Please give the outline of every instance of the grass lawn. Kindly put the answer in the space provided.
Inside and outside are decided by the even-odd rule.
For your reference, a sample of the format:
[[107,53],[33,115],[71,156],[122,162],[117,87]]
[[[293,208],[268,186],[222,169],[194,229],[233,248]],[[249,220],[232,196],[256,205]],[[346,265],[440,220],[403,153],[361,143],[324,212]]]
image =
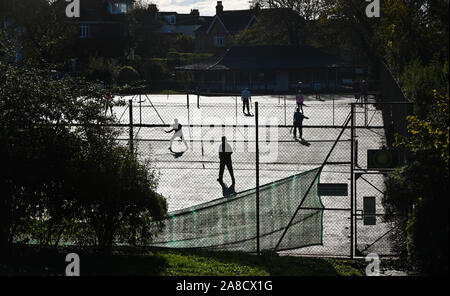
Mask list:
[[[138,251],[122,250],[115,250],[112,256],[102,256],[96,255],[91,252],[77,252],[80,256],[80,265],[81,275],[122,275],[145,276],[361,276],[364,262],[336,259],[309,258],[269,255],[257,256],[236,252],[217,252],[193,250],[163,250],[151,249]],[[26,248],[19,251],[15,250],[12,255],[0,257],[0,275],[64,275],[66,265],[65,258],[66,253],[77,251],[63,250],[58,251],[52,250],[40,250],[33,248]]]

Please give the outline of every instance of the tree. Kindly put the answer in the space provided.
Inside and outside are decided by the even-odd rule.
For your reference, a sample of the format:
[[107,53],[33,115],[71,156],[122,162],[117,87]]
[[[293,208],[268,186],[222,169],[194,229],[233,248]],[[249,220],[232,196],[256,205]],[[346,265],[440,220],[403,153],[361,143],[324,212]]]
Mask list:
[[109,59],[101,57],[92,57],[87,68],[86,73],[86,78],[92,81],[100,80],[104,83],[109,84],[116,82],[121,68],[118,61],[114,59]]
[[19,48],[23,55],[29,62],[34,61],[38,63],[44,60],[50,63],[63,63],[67,61],[68,56],[72,56],[74,42],[77,36],[77,30],[73,25],[69,23],[64,12],[66,2],[52,4],[51,1],[43,0],[36,0],[32,1],[22,0],[0,0],[5,10],[2,10],[3,18],[7,20],[10,24],[8,31],[20,41]]
[[[64,195],[70,199],[71,184],[70,180],[78,154],[81,140],[84,134],[97,128],[93,124],[106,124],[111,120],[103,116],[102,92],[93,86],[76,80],[50,80],[50,69],[45,67],[38,69],[23,65],[14,65],[0,60],[0,129],[0,162],[2,163],[0,177],[2,196],[1,216],[2,222],[1,240],[2,246],[13,241],[16,230],[48,214],[49,205]],[[77,123],[91,126],[91,128],[73,130],[66,124]]]
[[147,166],[140,163],[135,153],[123,147],[119,147],[114,143],[110,143],[109,148],[102,144],[93,146],[88,152],[84,163],[83,174],[97,177],[89,179],[82,188],[79,206],[84,210],[80,217],[90,225],[96,234],[99,249],[102,253],[109,254],[115,242],[127,243],[133,246],[139,244],[146,245],[160,229],[164,226],[161,221],[166,218],[167,208],[165,199],[160,195],[156,193],[157,175]]
[[287,8],[295,12],[303,18],[304,20],[309,21],[316,20],[320,16],[323,11],[324,5],[324,0],[272,0],[271,3],[272,7],[277,8]]
[[[409,133],[407,137],[397,135],[397,146],[406,147],[412,154],[412,159],[406,166],[398,170],[386,180],[386,191],[385,204],[391,209],[405,213],[410,213],[406,230],[408,237],[407,243],[409,259],[419,273],[429,275],[441,275],[448,274],[448,252],[449,246],[448,242],[449,232],[448,215],[449,197],[449,174],[448,167],[449,155],[448,151],[449,145],[449,94],[443,95],[434,90],[435,99],[437,103],[431,107],[426,119],[420,119],[416,116],[408,117],[409,124],[408,129]],[[411,205],[415,206],[412,212],[407,211]]]
[[130,84],[139,80],[140,77],[139,74],[133,67],[129,66],[125,66],[121,68],[118,75],[118,82],[121,83],[126,84]]
[[145,7],[139,6],[132,11],[130,17],[133,25],[134,37],[134,41],[136,50],[136,54],[140,55],[142,58],[165,57],[167,50],[170,46],[170,43],[167,37],[162,34],[157,34],[156,31],[161,27],[162,23],[160,19],[156,16],[158,11],[156,7],[145,9]]
[[[54,66],[41,63],[37,69],[35,60],[30,65],[26,59],[21,64],[13,63],[6,59],[0,59],[0,164],[0,249],[9,246],[16,240],[37,239],[43,245],[58,245],[62,236],[68,242],[78,241],[76,230],[80,224],[88,225],[88,233],[95,233],[102,253],[109,253],[116,238],[120,236],[136,242],[146,242],[162,226],[158,221],[164,218],[167,210],[164,198],[156,193],[157,180],[154,173],[138,161],[137,156],[118,144],[116,139],[119,131],[111,127],[115,122],[113,117],[106,116],[104,111],[106,90],[102,90],[95,84],[87,82],[81,78],[53,79],[50,73]],[[14,53],[16,46],[8,46],[12,39],[0,39],[0,56],[10,57]]]
[[191,36],[179,35],[178,35],[174,43],[175,47],[175,50],[176,48],[178,52],[189,53],[190,53],[194,52],[195,48],[195,38]]
[[250,9],[261,8],[272,8],[272,5],[271,0],[250,0],[249,3]]
[[339,20],[340,25],[352,30],[357,34],[361,48],[367,53],[368,61],[385,60],[407,96],[414,103],[415,115],[404,119],[409,122],[408,135],[398,136],[397,145],[407,148],[411,153],[409,163],[386,178],[386,195],[383,201],[388,213],[396,212],[408,217],[408,224],[404,230],[408,237],[407,243],[410,262],[423,274],[448,274],[448,129],[448,5],[448,1],[407,0],[391,1],[382,1],[381,19],[370,19],[365,16],[365,3],[360,1],[337,1],[329,0],[327,6],[329,18],[323,22]]
[[278,20],[282,18],[281,11],[275,10],[270,11],[262,11],[258,17],[258,21],[249,28],[241,33],[237,35],[230,37],[230,41],[232,44],[243,45],[288,45],[292,44],[292,41],[285,25]]

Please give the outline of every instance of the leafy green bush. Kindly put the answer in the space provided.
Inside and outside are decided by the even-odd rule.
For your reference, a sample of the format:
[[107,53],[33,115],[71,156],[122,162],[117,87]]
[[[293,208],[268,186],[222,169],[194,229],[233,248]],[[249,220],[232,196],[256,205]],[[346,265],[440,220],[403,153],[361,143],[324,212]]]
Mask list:
[[449,226],[448,222],[449,190],[448,150],[449,136],[448,122],[449,112],[449,94],[441,95],[435,90],[433,97],[434,102],[428,108],[427,113],[422,120],[415,116],[408,117],[408,135],[404,137],[397,135],[397,145],[407,148],[411,154],[411,159],[405,167],[398,170],[386,180],[386,195],[383,201],[389,213],[395,211],[403,214],[410,213],[406,229],[408,254],[410,263],[415,267],[420,274],[427,275],[441,275],[448,274]]
[[389,176],[386,181],[386,194],[382,201],[389,217],[399,217],[391,214],[401,215],[408,218],[405,236],[407,237],[406,244],[410,262],[421,274],[436,274],[448,269],[448,237],[449,233],[448,218],[448,196],[449,192],[448,173],[445,162],[438,154],[421,151],[415,154],[409,164]]
[[188,52],[190,53],[194,52],[195,48],[195,38],[191,36],[180,35],[176,38],[175,42],[175,46],[178,52]]
[[447,92],[448,82],[448,61],[442,61],[437,54],[428,65],[424,65],[417,59],[416,59],[406,66],[404,71],[400,78],[400,83],[405,92],[405,95],[415,103],[417,115],[422,118],[428,114],[431,110],[431,108],[435,102],[433,91],[434,89],[441,93]]
[[121,68],[118,77],[118,82],[121,83],[127,83],[127,84],[138,81],[140,79],[140,75],[139,74],[133,67],[129,66],[125,66]]
[[182,53],[174,51],[170,51],[167,56],[167,64],[169,67],[173,67],[182,66],[184,65],[196,63],[211,57],[212,55],[213,54],[205,53]]
[[169,72],[166,65],[167,61],[166,59],[159,59],[156,58],[152,59],[146,59],[139,68],[139,72],[140,72],[142,78],[149,82],[153,81],[164,80],[168,79],[168,72]]
[[413,212],[410,216],[407,227],[408,239],[408,246],[409,260],[421,275],[448,275],[448,265],[449,259],[448,255],[449,247],[449,226],[448,215],[449,203],[448,196],[436,196],[433,198],[420,198],[417,202]]
[[91,58],[85,74],[86,78],[91,81],[95,81],[99,80],[107,84],[114,83],[117,79],[120,70],[120,66],[118,61],[114,59],[108,59],[101,57],[95,57]]
[[112,142],[108,145],[96,145],[87,152],[82,175],[88,176],[79,193],[82,197],[81,204],[83,211],[81,218],[88,223],[95,232],[100,250],[105,253],[109,253],[115,243],[119,242],[133,245],[142,244],[148,244],[153,235],[163,226],[158,222],[165,218],[167,207],[165,199],[156,193],[157,179],[157,174],[147,166],[140,163],[136,154],[131,152],[126,147],[119,147]]

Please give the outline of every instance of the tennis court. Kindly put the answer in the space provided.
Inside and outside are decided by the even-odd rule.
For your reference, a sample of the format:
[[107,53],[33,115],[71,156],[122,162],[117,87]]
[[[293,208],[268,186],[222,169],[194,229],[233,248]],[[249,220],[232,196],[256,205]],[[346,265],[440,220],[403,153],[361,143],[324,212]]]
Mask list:
[[[141,158],[150,160],[160,177],[157,191],[167,198],[170,212],[182,210],[256,187],[256,134],[255,117],[243,115],[240,96],[228,96],[166,95],[138,95],[117,98],[127,103],[132,99],[132,111],[129,105],[114,108],[114,114],[124,124],[129,124],[132,115],[134,144]],[[264,185],[321,167],[330,150],[335,147],[320,175],[320,183],[350,183],[351,140],[350,129],[345,129],[340,139],[336,141],[351,112],[351,103],[355,103],[354,96],[323,95],[320,100],[306,96],[304,112],[307,117],[303,123],[303,141],[294,140],[290,126],[296,106],[294,96],[253,96],[251,114],[255,114],[254,103],[258,103],[259,183]],[[351,206],[349,197],[323,197],[322,201],[325,208],[323,215],[323,245],[308,247],[288,252],[300,254],[348,256],[350,252],[350,220]],[[382,112],[370,105],[368,109],[356,108],[355,125],[375,127],[358,135],[358,166],[366,166],[365,154],[368,149],[380,149],[386,142]],[[219,171],[218,149],[224,134],[233,149],[233,167],[236,183],[233,187],[228,173],[225,169],[224,186],[217,182]],[[382,199],[383,177],[379,175],[369,176],[370,184],[360,182],[358,189],[366,195],[377,196],[377,212],[383,213]],[[173,153],[169,150],[171,134],[166,133],[176,118],[183,127],[183,133],[189,147],[186,151],[183,142],[173,141]],[[389,230],[389,225],[380,220],[376,227],[367,228],[359,233],[362,243]],[[129,128],[123,130],[121,139],[125,145],[129,140]]]

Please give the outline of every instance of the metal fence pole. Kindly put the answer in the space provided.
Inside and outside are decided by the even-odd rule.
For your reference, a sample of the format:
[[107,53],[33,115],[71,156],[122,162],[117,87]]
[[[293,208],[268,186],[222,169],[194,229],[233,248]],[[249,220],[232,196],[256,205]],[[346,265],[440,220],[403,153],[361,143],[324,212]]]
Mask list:
[[364,109],[365,123],[365,127],[369,126],[368,125],[368,109],[367,100],[365,99],[364,105]]
[[131,100],[129,100],[129,144],[130,150],[133,154],[134,150],[134,142],[133,121],[133,101]]
[[236,96],[235,99],[235,120],[237,126],[238,109],[238,96]]
[[284,121],[285,123],[283,124],[287,125],[287,110],[286,101],[286,97],[284,94]]
[[[354,174],[354,179],[353,177],[354,183],[354,209],[354,217],[353,222],[354,228],[353,239],[353,243],[354,247],[355,255],[358,256],[358,252],[357,241],[358,243],[357,234],[358,218],[357,213],[358,215],[358,211],[357,194],[358,196],[357,189],[357,185],[359,177],[359,175],[358,174]],[[357,152],[357,147],[355,147],[354,149],[355,155]],[[355,163],[355,168],[356,166],[356,161]]]
[[187,109],[189,109],[189,104],[190,106],[189,99],[190,99],[189,96],[189,92],[187,92]]
[[141,94],[139,94],[139,104],[140,120],[140,124],[142,124],[142,103]]
[[350,216],[350,258],[353,259],[354,257],[354,135],[355,119],[354,115],[355,110],[355,106],[352,102],[351,107],[351,142],[350,140],[351,148],[351,166],[350,170],[351,178],[350,177],[351,182],[350,187],[350,207],[351,211]]
[[335,124],[335,94],[332,95],[333,101],[333,127]]
[[257,253],[259,256],[260,252],[260,220],[259,195],[259,129],[258,106],[258,102],[255,102],[255,112],[256,134],[256,235],[257,239],[256,244]]

